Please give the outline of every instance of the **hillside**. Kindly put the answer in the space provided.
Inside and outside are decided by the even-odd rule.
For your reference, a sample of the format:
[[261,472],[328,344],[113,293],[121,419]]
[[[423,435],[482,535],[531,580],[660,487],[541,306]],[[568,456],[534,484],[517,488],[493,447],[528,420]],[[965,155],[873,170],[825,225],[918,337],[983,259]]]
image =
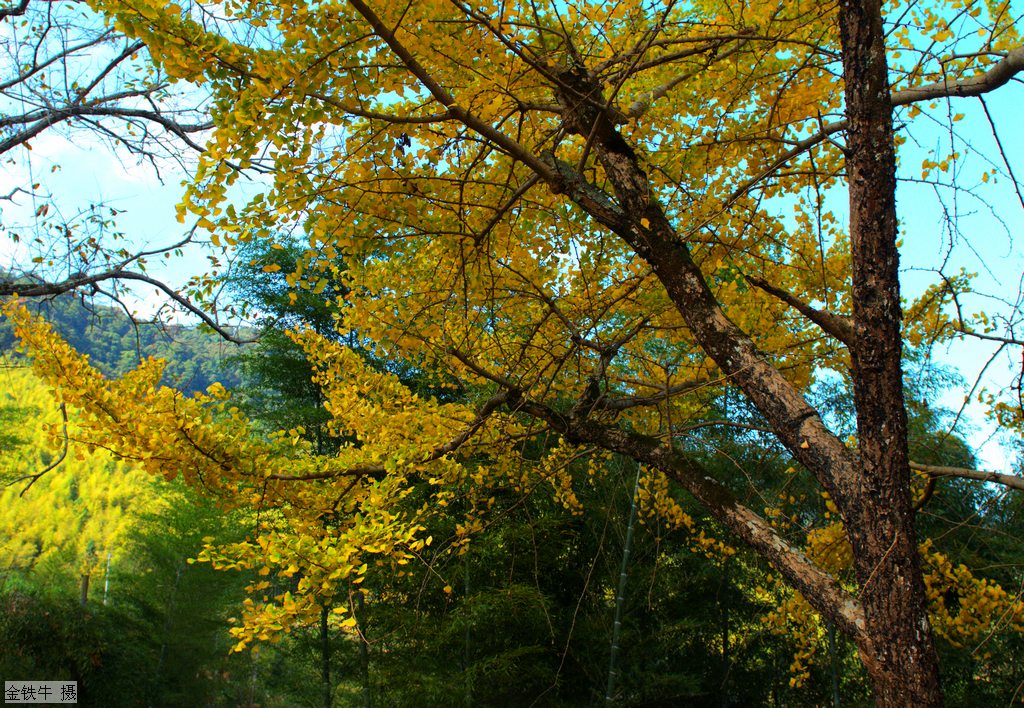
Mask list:
[[[205,389],[217,380],[230,389],[240,382],[236,369],[227,362],[241,351],[240,347],[196,326],[170,325],[157,322],[134,323],[121,309],[83,300],[70,294],[26,303],[31,310],[45,316],[53,325],[58,333],[79,351],[89,356],[92,363],[107,376],[117,376],[131,370],[141,358],[152,356],[166,359],[168,363],[163,383],[176,388],[187,394]],[[12,327],[6,319],[0,318],[0,353],[6,357],[14,352],[16,343]]]

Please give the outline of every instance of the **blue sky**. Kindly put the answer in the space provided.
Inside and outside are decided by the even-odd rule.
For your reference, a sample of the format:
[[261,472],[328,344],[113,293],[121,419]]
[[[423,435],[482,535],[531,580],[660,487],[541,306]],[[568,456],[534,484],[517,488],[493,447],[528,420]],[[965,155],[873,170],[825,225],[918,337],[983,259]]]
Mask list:
[[[905,295],[911,296],[936,280],[934,269],[948,257],[947,275],[961,268],[978,275],[973,286],[979,292],[962,300],[966,315],[982,310],[996,312],[1008,310],[993,297],[1015,302],[1020,300],[1024,260],[1024,209],[1003,166],[991,127],[977,98],[960,98],[949,101],[954,113],[965,113],[965,118],[956,124],[956,131],[970,140],[971,148],[958,141],[955,149],[965,153],[956,178],[966,186],[977,187],[983,202],[973,196],[923,184],[901,183],[898,192],[898,211],[906,234],[901,252],[902,280]],[[1020,180],[1024,175],[1024,135],[1019,126],[1024,104],[1024,84],[1015,81],[984,98],[1006,155]],[[958,368],[970,386],[999,345],[968,338],[937,350],[936,357]],[[981,420],[982,408],[973,403],[968,410],[979,428],[970,441],[979,449],[981,465],[993,469],[1009,470],[1008,452],[999,439],[989,437],[998,432]],[[1021,347],[1010,346],[988,367],[983,383],[992,390],[1010,386],[1021,374]],[[922,146],[949,153],[950,141],[948,127],[937,124],[932,128],[916,131]],[[919,172],[920,157],[905,148],[901,173]],[[950,391],[940,403],[955,410],[963,403],[964,391]],[[981,182],[981,172],[995,166],[1000,174],[986,183]],[[959,233],[950,233],[944,208],[956,217]]]

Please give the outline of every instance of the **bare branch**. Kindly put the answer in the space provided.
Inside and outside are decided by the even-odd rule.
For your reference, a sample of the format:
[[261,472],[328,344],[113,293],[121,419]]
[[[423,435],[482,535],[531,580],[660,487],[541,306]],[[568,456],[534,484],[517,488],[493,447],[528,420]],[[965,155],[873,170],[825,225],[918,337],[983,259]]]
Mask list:
[[1021,191],[1021,188],[1009,159],[1004,148],[994,121],[983,96],[977,96],[980,102],[988,122],[994,139],[1003,162],[1022,208],[1024,208],[1024,195]]
[[54,469],[62,463],[66,458],[69,447],[68,424],[68,417],[65,403],[61,402],[59,407],[62,417],[62,447],[61,452],[57,459],[47,466],[41,471],[37,473],[23,476],[10,482],[7,486],[12,486],[26,480],[29,480],[28,484],[19,492],[19,497],[23,497],[32,485],[50,471]]
[[97,105],[91,103],[83,105],[74,105],[48,110],[41,110],[19,116],[8,117],[0,121],[0,127],[10,125],[34,122],[32,125],[0,142],[0,155],[30,140],[48,128],[62,121],[74,118],[97,117],[113,117],[126,119],[143,120],[157,124],[176,136],[192,149],[202,152],[204,148],[196,143],[189,137],[190,133],[211,129],[213,122],[198,124],[179,124],[156,111],[129,108],[120,106]]
[[954,467],[936,466],[912,462],[910,464],[911,469],[927,474],[933,477],[950,477],[976,480],[995,483],[1024,492],[1024,477],[988,471]]
[[6,90],[26,81],[37,73],[57,62],[67,61],[70,56],[79,52],[99,45],[107,41],[114,34],[112,29],[77,45],[65,48],[45,60],[34,62],[31,67],[16,75],[11,79],[0,83],[0,91]]
[[62,294],[80,288],[94,285],[108,280],[144,282],[159,289],[190,313],[197,317],[225,340],[238,344],[252,343],[259,340],[252,338],[243,338],[231,333],[217,322],[200,307],[166,284],[145,274],[116,268],[98,273],[77,275],[60,282],[53,283],[45,282],[20,282],[12,279],[0,280],[0,296],[42,297]]
[[29,4],[29,0],[21,0],[16,6],[0,9],[0,21],[11,16],[20,16],[24,14]]
[[962,324],[956,329],[960,334],[983,340],[1015,345],[1024,346],[1024,340],[1020,340],[1012,337],[1005,337],[976,332],[966,329]]

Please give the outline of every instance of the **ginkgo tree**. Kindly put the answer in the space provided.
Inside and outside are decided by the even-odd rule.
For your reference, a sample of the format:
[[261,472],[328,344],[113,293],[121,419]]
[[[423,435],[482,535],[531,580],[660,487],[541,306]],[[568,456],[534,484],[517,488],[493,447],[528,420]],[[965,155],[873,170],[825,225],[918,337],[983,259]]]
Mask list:
[[[303,576],[296,593],[255,599],[239,634],[243,644],[287,627],[289,617],[313,619],[314,597],[360,579],[370,558],[401,567],[432,541],[419,533],[431,507],[458,501],[468,514],[452,546],[461,548],[485,522],[489,488],[554,484],[565,506],[577,504],[567,460],[590,454],[595,475],[612,452],[642,463],[654,505],[668,519],[686,523],[671,494],[684,489],[743,542],[769,561],[814,611],[855,642],[879,705],[940,705],[942,694],[914,517],[902,367],[903,343],[939,342],[972,333],[1019,345],[973,321],[958,305],[970,277],[943,275],[921,298],[904,306],[900,296],[896,152],[922,121],[944,114],[955,132],[958,101],[1010,89],[1024,63],[1016,16],[1008,2],[966,0],[938,3],[724,1],[522,2],[191,2],[183,5],[137,0],[94,0],[89,3],[128,36],[140,38],[163,71],[208,90],[213,131],[178,209],[223,246],[302,229],[310,246],[290,277],[291,286],[318,292],[340,279],[348,292],[341,323],[380,355],[412,363],[462,392],[459,403],[420,397],[389,373],[369,369],[354,352],[309,332],[296,334],[316,368],[342,449],[330,459],[311,456],[295,430],[266,442],[246,436],[247,423],[218,390],[192,401],[157,388],[154,362],[119,382],[102,381],[33,319],[12,309],[39,368],[85,416],[97,440],[165,475],[179,474],[267,509],[260,535],[235,549],[210,549],[210,560]],[[759,413],[763,445],[780,447],[813,476],[841,524],[795,539],[709,474],[700,461],[700,429],[736,423],[700,418],[723,395],[742,395]],[[857,435],[840,440],[808,400],[815,379],[826,369],[839,373],[853,390]],[[273,167],[267,190],[242,204],[232,195],[238,176],[256,160]],[[1023,488],[1015,476],[915,465],[924,474],[958,475]],[[540,461],[523,458],[525,440],[555,434],[561,441]],[[927,159],[923,177],[952,175],[962,152]],[[1002,423],[1020,426],[1019,406],[994,400]],[[419,484],[431,488],[431,504],[411,507],[408,494]],[[995,156],[993,173],[1013,178],[1010,155]],[[701,535],[707,552],[728,553],[728,545]],[[834,214],[827,206],[845,192],[849,208]]]

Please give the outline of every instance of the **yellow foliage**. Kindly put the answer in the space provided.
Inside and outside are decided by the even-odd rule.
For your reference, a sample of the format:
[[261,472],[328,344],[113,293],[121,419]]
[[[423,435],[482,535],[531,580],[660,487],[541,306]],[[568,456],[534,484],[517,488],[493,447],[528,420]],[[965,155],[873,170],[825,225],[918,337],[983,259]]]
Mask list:
[[693,551],[700,553],[713,560],[720,560],[735,554],[735,549],[718,539],[707,535],[706,531],[698,528],[697,522],[681,508],[678,502],[672,498],[667,478],[660,472],[648,470],[641,476],[638,491],[638,505],[642,519],[651,520],[656,518],[666,523],[670,529],[686,528],[690,535],[690,546]]
[[[934,542],[930,538],[920,545],[930,624],[935,634],[957,648],[976,646],[997,631],[1024,633],[1024,600],[1009,593],[993,581],[975,576],[966,566],[953,564],[945,554],[934,550]],[[826,634],[824,622],[801,595],[786,588],[780,583],[776,589],[779,598],[777,607],[766,618],[767,624],[776,632],[785,634],[798,644],[790,668],[790,684],[797,687],[809,678],[811,665],[816,661]],[[834,522],[828,526],[808,532],[806,554],[819,565],[852,587],[852,552],[841,522]]]
[[924,579],[929,606],[929,613],[933,631],[954,646],[960,648],[977,644],[997,630],[1024,632],[1024,602],[1019,595],[1014,596],[992,581],[977,577],[963,564],[954,565],[946,555],[933,549],[933,542],[929,540],[920,546],[924,563]]
[[[220,568],[254,568],[260,575],[301,576],[294,591],[267,598],[253,585],[239,625],[232,629],[239,650],[252,642],[275,638],[281,632],[316,615],[321,604],[363,580],[371,556],[402,566],[432,540],[421,538],[418,517],[428,509],[411,510],[402,502],[423,479],[436,489],[435,502],[443,503],[453,495],[452,486],[467,476],[463,467],[449,455],[425,456],[421,450],[448,440],[472,420],[473,410],[457,405],[424,404],[433,414],[412,415],[419,398],[390,374],[374,371],[348,349],[331,347],[307,333],[295,336],[304,345],[316,341],[310,356],[322,378],[338,432],[355,438],[333,458],[314,457],[296,438],[299,431],[283,431],[261,440],[220,383],[191,398],[158,383],[163,363],[152,358],[118,380],[107,380],[38,318],[16,303],[5,306],[35,372],[75,411],[75,439],[88,448],[103,448],[105,456],[166,479],[178,477],[219,497],[225,505],[257,509],[254,537],[225,547],[207,544],[198,559]],[[460,528],[461,546],[483,526],[470,515]],[[352,626],[346,618],[338,626]],[[113,542],[103,538],[103,549]]]

